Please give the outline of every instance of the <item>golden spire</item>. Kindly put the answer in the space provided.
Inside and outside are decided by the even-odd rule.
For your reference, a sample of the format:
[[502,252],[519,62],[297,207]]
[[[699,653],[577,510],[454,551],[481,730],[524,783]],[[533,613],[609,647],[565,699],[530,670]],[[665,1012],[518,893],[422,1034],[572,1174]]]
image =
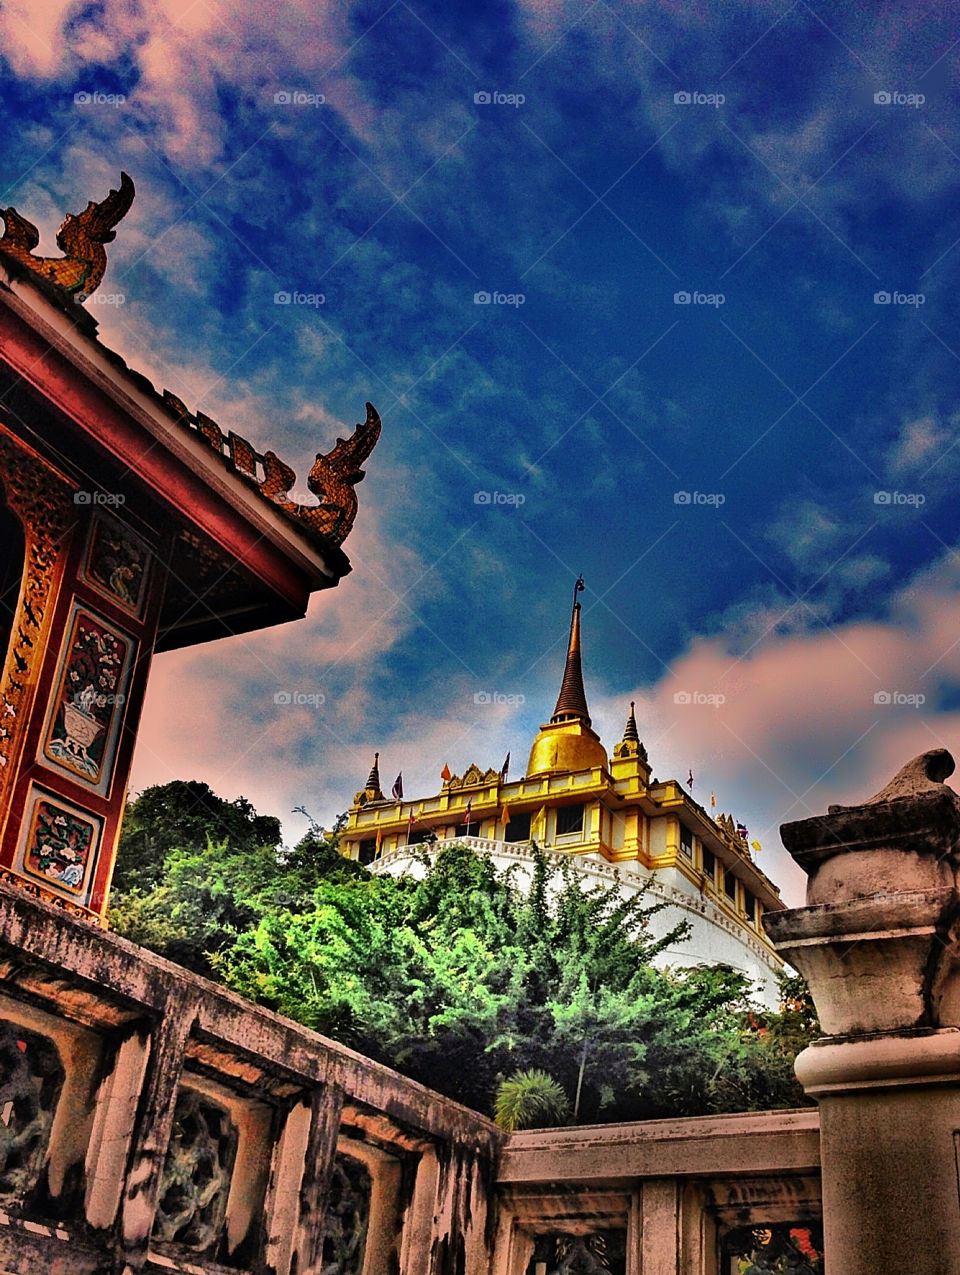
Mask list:
[[556,724],[569,721],[582,721],[588,728],[591,724],[582,677],[580,605],[576,595],[585,588],[581,574],[575,585],[573,608],[568,646],[562,684],[551,723]]
[[581,577],[576,581],[568,647],[562,684],[554,713],[549,722],[542,726],[533,744],[526,772],[528,776],[576,772],[608,767],[607,754],[599,738],[592,728],[583,684],[581,656],[580,604],[576,595],[585,588]]
[[623,740],[633,742],[639,744],[639,737],[635,714],[635,702],[631,700],[629,713],[624,731]]

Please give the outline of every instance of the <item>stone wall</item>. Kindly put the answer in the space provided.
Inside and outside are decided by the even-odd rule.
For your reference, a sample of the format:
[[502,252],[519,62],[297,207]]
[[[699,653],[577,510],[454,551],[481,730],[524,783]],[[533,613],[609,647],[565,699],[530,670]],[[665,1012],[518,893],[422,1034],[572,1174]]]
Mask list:
[[[500,1167],[497,1234],[491,1275],[553,1275],[558,1250],[568,1255],[577,1244],[585,1251],[580,1265],[568,1257],[570,1271],[602,1271],[614,1275],[729,1275],[738,1256],[754,1253],[772,1263],[774,1249],[797,1247],[791,1232],[811,1234],[813,1247],[820,1245],[819,1135],[816,1110],[788,1111],[650,1121],[641,1123],[529,1131],[513,1135],[505,1145]],[[760,1270],[794,1270],[798,1267],[770,1264]]]

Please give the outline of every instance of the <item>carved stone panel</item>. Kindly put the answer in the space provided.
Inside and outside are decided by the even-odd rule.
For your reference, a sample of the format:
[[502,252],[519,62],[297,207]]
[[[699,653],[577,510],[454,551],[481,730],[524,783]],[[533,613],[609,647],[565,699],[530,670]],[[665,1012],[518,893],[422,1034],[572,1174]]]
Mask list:
[[65,1075],[56,1047],[48,1038],[8,1022],[0,1022],[0,1199],[5,1207],[19,1203],[35,1188],[42,1171],[55,1111]]
[[778,1222],[735,1228],[724,1237],[722,1275],[824,1275],[822,1229],[818,1224],[806,1221]]
[[587,1235],[540,1235],[535,1242],[534,1255],[528,1268],[528,1275],[626,1275],[626,1232],[622,1230],[606,1230]]
[[155,1240],[181,1245],[198,1253],[211,1253],[217,1248],[224,1233],[227,1203],[237,1147],[237,1130],[226,1110],[205,1095],[186,1088],[181,1090],[177,1101],[172,1132],[160,1184],[153,1234]]
[[329,1192],[320,1275],[362,1275],[369,1223],[372,1191],[372,1178],[366,1166],[359,1160],[339,1151],[336,1155]]

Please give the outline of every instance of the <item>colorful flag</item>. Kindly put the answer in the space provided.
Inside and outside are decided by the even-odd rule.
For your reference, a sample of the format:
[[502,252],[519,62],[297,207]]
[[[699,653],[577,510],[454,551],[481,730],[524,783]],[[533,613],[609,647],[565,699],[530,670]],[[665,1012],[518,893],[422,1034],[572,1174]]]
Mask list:
[[688,786],[692,789],[694,780],[692,769],[689,769],[687,782]]
[[413,812],[411,811],[408,818],[408,826],[411,830],[415,821],[415,817]]
[[442,781],[449,782],[452,777],[452,775],[448,765],[446,763],[441,772],[441,777]]
[[744,841],[748,841],[748,830],[746,826],[739,821],[736,822],[736,829],[737,835]]
[[472,801],[468,801],[465,812],[465,824],[468,830],[472,820]]
[[392,789],[392,795],[395,800],[402,801],[403,797],[403,793],[402,772],[400,772],[397,777]]
[[754,840],[751,844],[751,848],[753,849],[755,853],[760,853],[762,850],[762,845],[758,840]]
[[509,809],[506,803],[504,803],[501,813],[501,821],[504,827],[508,825],[510,821]]
[[716,804],[717,806],[716,800],[715,793],[711,792],[710,799],[710,803],[711,809],[716,809]]
[[375,855],[379,856],[381,850],[382,836],[382,829],[378,827],[377,831],[375,847]]
[[510,752],[508,751],[500,773],[500,778],[501,782],[505,781],[508,773],[510,760]]

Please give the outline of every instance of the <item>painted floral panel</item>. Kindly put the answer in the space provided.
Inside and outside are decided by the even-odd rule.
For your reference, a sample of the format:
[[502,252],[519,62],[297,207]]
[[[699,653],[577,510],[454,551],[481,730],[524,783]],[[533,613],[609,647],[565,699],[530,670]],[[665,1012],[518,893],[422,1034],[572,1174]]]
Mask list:
[[75,614],[55,700],[56,709],[44,745],[46,757],[95,785],[110,781],[106,771],[112,758],[113,745],[125,701],[126,668],[132,643],[89,613],[79,609]]
[[24,866],[27,871],[76,894],[83,894],[88,870],[95,850],[98,837],[98,826],[93,820],[45,798],[38,798],[35,804],[24,856]]
[[113,519],[97,516],[93,522],[84,571],[85,578],[114,601],[135,615],[139,615],[142,609],[150,553],[137,537]]

